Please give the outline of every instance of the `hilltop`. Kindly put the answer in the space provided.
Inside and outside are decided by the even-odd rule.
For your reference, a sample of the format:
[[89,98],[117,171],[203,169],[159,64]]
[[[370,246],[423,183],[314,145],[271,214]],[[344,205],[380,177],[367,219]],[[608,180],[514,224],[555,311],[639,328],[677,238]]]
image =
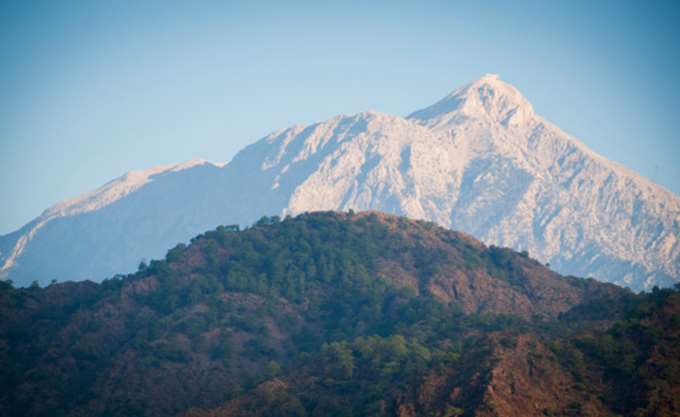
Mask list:
[[165,259],[142,263],[136,273],[115,276],[102,282],[66,282],[39,288],[0,287],[0,414],[19,416],[159,416],[324,415],[442,416],[639,415],[671,415],[678,412],[678,351],[680,296],[675,290],[657,290],[644,296],[594,280],[560,276],[524,253],[486,245],[469,236],[428,223],[374,212],[350,213],[319,212],[285,218],[265,217],[243,231],[237,226],[220,226],[168,251]]

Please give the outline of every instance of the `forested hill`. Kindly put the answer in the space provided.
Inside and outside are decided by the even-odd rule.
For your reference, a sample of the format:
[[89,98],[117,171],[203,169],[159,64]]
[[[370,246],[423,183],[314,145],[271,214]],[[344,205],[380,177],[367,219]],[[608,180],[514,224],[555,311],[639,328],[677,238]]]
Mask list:
[[607,283],[557,275],[526,254],[484,245],[470,237],[423,222],[376,213],[319,212],[286,219],[264,218],[247,230],[221,226],[169,251],[165,260],[142,264],[135,274],[114,277],[99,284],[84,282],[18,289],[3,283],[0,287],[0,416],[246,416],[358,416],[369,415],[402,416],[678,415],[680,296],[676,290],[662,290],[640,296]]

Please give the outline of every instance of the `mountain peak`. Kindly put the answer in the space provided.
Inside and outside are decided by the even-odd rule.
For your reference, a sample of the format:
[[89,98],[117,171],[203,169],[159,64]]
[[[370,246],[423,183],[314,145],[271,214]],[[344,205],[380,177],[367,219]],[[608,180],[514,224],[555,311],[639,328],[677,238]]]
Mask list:
[[0,278],[9,278],[25,286],[33,280],[102,278],[135,269],[142,257],[149,259],[162,255],[168,248],[220,223],[248,225],[263,215],[284,215],[320,210],[378,210],[431,221],[466,232],[490,244],[520,248],[569,275],[591,276],[639,289],[670,285],[680,280],[680,198],[605,159],[536,114],[519,91],[496,75],[484,75],[446,96],[438,103],[407,118],[373,111],[333,117],[327,120],[276,131],[242,150],[221,170],[201,160],[131,172],[92,192],[57,205],[16,232],[0,237]]
[[530,120],[534,114],[533,108],[529,101],[512,85],[500,79],[498,74],[486,74],[478,79],[461,88],[457,89],[439,101],[432,105],[409,115],[409,118],[416,119],[428,125],[439,125],[454,121],[460,116],[485,119],[490,121],[499,123],[506,127],[513,125],[523,124]]
[[474,82],[473,83],[473,84],[478,83],[490,83],[488,84],[499,82],[503,82],[499,80],[499,74],[497,74],[487,73]]

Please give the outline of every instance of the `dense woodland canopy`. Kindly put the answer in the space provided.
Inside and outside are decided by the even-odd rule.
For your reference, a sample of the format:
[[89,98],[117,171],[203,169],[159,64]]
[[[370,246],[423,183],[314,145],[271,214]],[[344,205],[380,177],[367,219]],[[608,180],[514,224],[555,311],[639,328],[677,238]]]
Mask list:
[[19,289],[8,283],[0,283],[0,415],[17,416],[258,416],[541,416],[680,416],[680,291],[668,288],[641,295],[590,279],[559,276],[525,254],[485,245],[465,235],[440,228],[431,223],[373,213],[343,213],[323,212],[289,218],[265,217],[244,231],[235,226],[221,226],[169,251],[165,259],[141,264],[137,273],[114,277],[99,284],[82,281]]

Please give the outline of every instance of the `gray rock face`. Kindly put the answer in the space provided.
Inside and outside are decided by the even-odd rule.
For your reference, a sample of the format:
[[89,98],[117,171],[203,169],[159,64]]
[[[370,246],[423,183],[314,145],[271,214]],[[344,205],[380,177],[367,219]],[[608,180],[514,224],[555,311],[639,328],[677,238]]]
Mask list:
[[134,269],[142,258],[158,258],[169,248],[219,224],[249,224],[263,215],[290,214],[318,210],[377,210],[430,220],[469,233],[485,242],[524,250],[562,273],[595,278],[641,289],[680,281],[680,197],[597,154],[538,115],[517,89],[489,74],[406,118],[373,112],[338,117],[308,126],[296,126],[276,132],[243,149],[225,166],[200,161],[130,173],[91,193],[54,207],[18,231],[0,238],[0,263],[5,276],[24,286],[34,279],[47,283],[51,279],[98,279]]

